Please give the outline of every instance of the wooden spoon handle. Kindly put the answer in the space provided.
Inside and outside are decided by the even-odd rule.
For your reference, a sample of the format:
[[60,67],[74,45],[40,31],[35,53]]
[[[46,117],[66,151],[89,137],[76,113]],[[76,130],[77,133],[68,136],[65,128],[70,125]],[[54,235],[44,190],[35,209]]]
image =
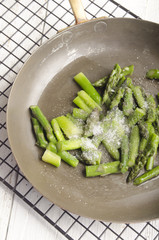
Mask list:
[[86,15],[82,4],[81,0],[69,0],[70,4],[74,14],[76,23],[77,24],[87,21]]

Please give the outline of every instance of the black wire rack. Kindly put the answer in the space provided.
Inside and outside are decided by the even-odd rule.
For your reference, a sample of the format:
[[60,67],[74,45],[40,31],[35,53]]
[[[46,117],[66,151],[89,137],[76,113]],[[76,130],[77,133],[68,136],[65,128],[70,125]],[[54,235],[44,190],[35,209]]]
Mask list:
[[[55,34],[59,30],[74,24],[74,17],[68,0],[17,0],[1,0],[0,5],[1,20],[0,24],[1,28],[1,36],[0,40],[1,44],[0,53],[1,58],[0,71],[1,75],[0,84],[0,181],[2,182],[25,202],[68,239],[80,240],[89,239],[109,239],[113,240],[118,239],[134,239],[143,240],[151,239],[155,240],[159,239],[159,221],[154,221],[136,224],[117,224],[98,221],[85,218],[63,210],[47,200],[38,192],[34,189],[32,185],[28,182],[20,171],[13,156],[9,145],[6,126],[6,112],[8,99],[11,88],[17,74],[27,59],[32,53],[36,49],[45,41]],[[113,17],[119,17],[140,18],[119,4],[112,0],[85,0],[83,3],[86,13],[88,19],[104,16]],[[94,231],[98,228],[98,232]]]

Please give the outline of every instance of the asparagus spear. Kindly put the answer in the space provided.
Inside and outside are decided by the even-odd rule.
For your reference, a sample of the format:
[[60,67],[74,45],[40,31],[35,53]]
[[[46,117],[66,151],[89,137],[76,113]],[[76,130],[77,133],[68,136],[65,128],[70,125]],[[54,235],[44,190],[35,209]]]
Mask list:
[[73,108],[73,114],[72,114],[74,118],[85,120],[86,120],[89,115],[87,112],[79,108]]
[[100,126],[99,117],[99,113],[98,109],[94,109],[87,119],[84,130],[84,137],[89,137],[95,134],[94,133],[94,132],[99,129],[100,132]]
[[121,171],[119,169],[120,161],[115,161],[113,162],[105,163],[98,165],[86,166],[86,177],[104,176],[109,174],[118,173]]
[[144,110],[145,110],[146,104],[146,102],[144,98],[140,87],[138,86],[134,86],[133,89],[133,93],[138,106],[140,108]]
[[121,77],[124,77],[128,75],[132,75],[134,71],[134,65],[131,65],[123,68],[121,73]]
[[106,86],[103,96],[102,104],[107,103],[105,102],[109,101],[110,95],[116,86],[120,78],[121,69],[119,65],[117,63],[114,67],[113,71],[111,73]]
[[82,134],[83,134],[84,122],[82,119],[78,119],[74,117],[71,113],[67,113],[66,116],[69,120],[70,120],[80,129],[81,133]]
[[128,166],[129,167],[130,167],[134,166],[136,159],[138,155],[138,152],[140,140],[139,130],[138,126],[134,126],[131,131],[130,136],[130,141],[129,145],[130,144],[129,155],[128,164],[127,162]]
[[157,131],[159,135],[159,104],[156,109],[156,116],[155,123],[154,123]]
[[86,103],[80,98],[82,97],[77,96],[73,101],[78,107],[85,111],[89,114],[92,112],[92,109],[88,107]]
[[78,165],[79,161],[77,158],[68,152],[66,151],[60,151],[59,153],[58,151],[58,155],[62,158],[61,159],[71,166],[74,167],[76,167]]
[[65,140],[64,136],[62,132],[56,119],[52,119],[51,122],[52,127],[54,131],[56,137],[58,141],[62,141]]
[[93,86],[86,76],[81,72],[80,73],[75,76],[74,75],[74,80],[78,83],[85,92],[98,104],[101,105],[102,99],[100,95]]
[[147,112],[147,121],[150,122],[154,122],[156,119],[156,103],[154,97],[151,95],[150,94],[147,98],[147,103],[148,107]]
[[51,164],[57,167],[59,167],[61,163],[61,157],[55,153],[47,149],[46,149],[42,157],[42,159],[43,161]]
[[33,105],[29,107],[31,108],[30,109],[33,115],[40,123],[46,132],[46,134],[48,141],[55,143],[56,143],[56,139],[53,133],[52,128],[49,122],[44,115],[40,109],[37,105]]
[[45,138],[42,127],[41,126],[37,119],[32,117],[31,120],[32,118],[32,123],[34,131],[36,138],[36,143],[39,147],[43,148],[47,148],[46,147],[48,143]]
[[144,121],[142,121],[142,120],[138,122],[139,130],[140,128],[140,133],[143,138],[148,139],[149,135],[149,130],[152,125],[150,122]]
[[110,155],[113,159],[118,160],[120,159],[120,154],[118,148],[111,143],[110,144],[109,139],[103,139],[102,142],[104,146]]
[[82,157],[84,161],[86,164],[95,165],[100,164],[101,159],[102,155],[102,152],[96,149],[92,149],[88,150],[82,151]]
[[151,69],[146,73],[146,77],[149,79],[157,79],[158,81],[159,77],[159,69]]
[[83,144],[82,141],[81,137],[80,139],[75,139],[60,141],[56,143],[58,144],[56,144],[58,152],[61,152],[67,150],[73,150],[81,148]]
[[124,135],[122,139],[121,146],[121,158],[120,169],[122,173],[124,173],[129,170],[128,169],[129,152],[129,142],[128,135]]
[[129,115],[128,120],[129,126],[131,126],[135,125],[138,121],[142,119],[145,114],[145,111],[142,109],[138,108],[137,107],[131,115],[130,113],[130,117]]
[[154,155],[149,157],[146,164],[146,170],[148,171],[152,169],[153,169],[154,165],[155,156],[157,154],[154,154]]
[[55,144],[53,142],[49,142],[47,146],[46,145],[46,149],[50,150],[52,152],[57,153],[57,149]]
[[78,92],[78,96],[82,99],[89,108],[93,110],[94,109],[96,108],[100,111],[102,111],[102,109],[89,95],[83,90],[82,90]]
[[159,174],[159,166],[156,167],[140,176],[134,180],[134,185],[139,185],[147,181],[148,180],[149,180],[158,176]]
[[153,133],[150,138],[145,149],[144,154],[140,155],[139,158],[138,158],[136,163],[132,169],[128,177],[128,181],[130,181],[136,178],[136,177],[142,169],[143,169],[147,162],[147,159],[155,154],[156,150],[158,147],[159,140],[159,136],[154,133]]
[[91,84],[95,87],[104,87],[106,85],[108,78],[107,76],[104,77],[98,80]]
[[120,89],[118,90],[116,95],[112,101],[110,105],[110,109],[112,109],[117,106],[118,106],[122,98],[123,98],[125,89],[121,87],[122,88],[118,88]]
[[132,91],[128,86],[127,88],[126,86],[125,91],[123,106],[123,112],[125,116],[129,116],[133,111],[134,102],[133,99]]
[[126,83],[127,83],[127,87],[129,87],[132,91],[134,87],[134,86],[132,82],[132,80],[129,76],[129,78],[127,78]]
[[59,116],[61,117],[57,117],[56,119],[60,127],[65,134],[68,138],[72,138],[76,137],[76,138],[81,136],[82,134],[82,130],[69,119],[65,116]]

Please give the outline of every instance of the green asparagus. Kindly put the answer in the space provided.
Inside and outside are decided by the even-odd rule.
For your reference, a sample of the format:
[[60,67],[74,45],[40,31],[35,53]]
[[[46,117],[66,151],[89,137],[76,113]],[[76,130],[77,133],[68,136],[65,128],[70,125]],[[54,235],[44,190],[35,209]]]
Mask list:
[[89,114],[92,112],[92,109],[88,107],[86,103],[80,98],[82,97],[77,96],[73,101],[75,105],[76,103],[76,107],[77,106]]
[[130,167],[134,166],[136,159],[138,155],[138,152],[140,140],[139,130],[138,126],[134,126],[131,131],[130,136],[130,144],[129,142],[130,146],[129,153],[128,164],[127,162],[128,166],[129,167]]
[[89,108],[93,110],[94,109],[96,108],[100,111],[102,111],[102,109],[89,95],[83,90],[82,90],[78,92],[78,96],[82,99]]
[[131,88],[127,87],[126,86],[125,91],[123,106],[123,112],[125,116],[129,116],[133,111],[134,102],[133,97],[132,91]]
[[37,119],[32,117],[32,123],[34,131],[36,138],[36,143],[39,147],[46,148],[46,147],[48,144],[48,143],[45,138],[42,127],[41,126]]
[[145,110],[146,106],[146,102],[143,96],[141,88],[139,86],[135,86],[134,88],[133,86],[133,93],[138,106],[140,108],[144,110]]
[[57,117],[56,119],[60,127],[64,133],[68,138],[72,138],[76,137],[76,138],[81,136],[82,135],[82,131],[81,128],[80,128],[77,126],[69,119],[65,116],[59,116],[61,117]]
[[86,177],[104,176],[107,175],[115,173],[119,173],[120,171],[119,167],[120,163],[120,161],[115,161],[113,162],[105,163],[98,165],[86,166]]
[[40,123],[46,132],[46,134],[48,141],[55,143],[56,143],[56,139],[53,133],[52,128],[49,122],[44,115],[41,110],[37,105],[32,105],[31,107],[30,105],[30,109],[33,115]]
[[158,176],[159,174],[159,166],[156,167],[140,176],[134,180],[134,185],[139,185],[147,181],[148,180],[149,180]]
[[61,151],[57,153],[59,154],[58,155],[62,158],[61,159],[71,166],[73,167],[77,167],[77,166],[79,162],[79,160],[74,156],[68,152],[66,151]]
[[110,105],[110,109],[112,109],[117,106],[118,106],[122,98],[123,98],[125,89],[121,87],[121,89],[120,87],[116,95],[112,101]]
[[42,160],[47,163],[49,163],[57,167],[59,167],[61,163],[61,157],[55,153],[47,149],[46,149],[42,157]]
[[81,72],[79,73],[75,76],[74,75],[74,80],[78,83],[85,92],[98,104],[101,105],[102,99],[100,95],[93,86],[86,76]]
[[128,120],[129,126],[131,126],[135,125],[138,121],[142,119],[145,114],[145,111],[143,109],[137,108],[132,112],[134,113],[130,114]]
[[149,79],[157,79],[158,81],[159,77],[159,69],[151,69],[146,73],[146,77]]
[[73,117],[79,119],[86,120],[89,115],[87,112],[79,108],[73,108],[73,114],[72,112]]
[[106,84],[108,77],[106,76],[102,78],[98,80],[97,80],[93,83],[91,84],[95,87],[104,87]]
[[[77,91],[77,96],[72,102],[78,106],[73,108],[73,111],[53,119],[50,124],[38,106],[34,105],[30,106],[32,116],[32,123],[36,139],[36,144],[46,150],[42,156],[42,160],[59,168],[62,160],[73,167],[77,167],[79,161],[86,165],[86,177],[103,176],[114,173],[125,173],[129,170],[128,181],[134,180],[134,185],[138,185],[158,175],[159,175],[159,167],[154,168],[154,163],[158,148],[159,142],[159,106],[156,107],[156,101],[152,95],[147,95],[142,87],[133,85],[132,79],[126,76],[133,74],[134,66],[132,65],[122,68],[117,63],[109,76],[98,80],[92,84],[82,72],[76,75],[74,79],[83,90]],[[101,163],[102,152],[99,145],[103,145],[114,161]],[[159,70],[153,69],[147,73],[147,77],[153,79],[159,79]],[[103,99],[94,87],[104,87],[103,92]],[[140,172],[145,167],[147,172],[141,176],[137,177]],[[69,152],[77,149],[76,157]],[[159,94],[156,96],[159,98]]]
[[124,135],[122,139],[121,146],[121,158],[120,169],[122,173],[123,173],[127,172],[129,167],[128,168],[129,153],[129,140],[128,135]]

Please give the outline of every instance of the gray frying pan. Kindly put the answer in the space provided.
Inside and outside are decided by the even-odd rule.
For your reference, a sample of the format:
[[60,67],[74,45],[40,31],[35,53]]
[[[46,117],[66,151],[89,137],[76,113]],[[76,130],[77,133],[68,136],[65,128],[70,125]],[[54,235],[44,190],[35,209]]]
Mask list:
[[119,63],[123,67],[134,63],[135,69],[133,76],[133,81],[137,84],[141,85],[147,92],[154,94],[159,93],[159,83],[156,81],[150,81],[145,79],[145,74],[148,69],[159,67],[159,25],[151,22],[133,19],[122,19],[124,18],[110,19],[106,18],[87,21],[82,7],[80,1],[74,1],[70,0],[73,10],[76,15],[76,23],[83,22],[59,33],[44,44],[35,52],[24,65],[17,77],[10,94],[7,115],[7,126],[9,139],[12,150],[19,167],[26,177],[39,192],[54,203],[64,209],[79,215],[89,217],[94,219],[115,222],[130,222],[145,221],[155,219],[159,217],[159,179],[152,180],[138,187],[125,183],[126,175],[112,175],[104,177],[88,178],[85,177],[84,166],[81,164],[75,169],[63,163],[58,169],[39,160],[43,152],[36,147],[31,127],[29,110],[29,106],[37,103],[50,121],[53,118],[71,111],[73,107],[72,101],[76,94],[79,88],[73,80],[73,76],[82,71],[92,82],[110,73],[115,63]]

